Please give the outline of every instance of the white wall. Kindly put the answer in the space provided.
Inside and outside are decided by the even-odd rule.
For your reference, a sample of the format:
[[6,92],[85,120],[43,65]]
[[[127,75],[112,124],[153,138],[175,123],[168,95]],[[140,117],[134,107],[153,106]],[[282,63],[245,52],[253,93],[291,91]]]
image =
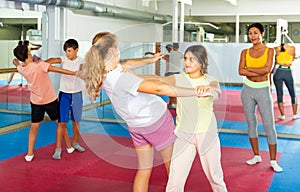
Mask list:
[[106,31],[114,33],[118,36],[121,41],[145,42],[149,42],[162,41],[162,28],[160,24],[150,23],[146,23],[138,21],[128,20],[122,19],[118,19],[103,17],[98,17],[82,15],[75,14],[71,11],[67,11],[66,22],[67,27],[66,32],[66,38],[75,38],[79,40],[86,41],[91,41],[93,37],[96,33]]
[[243,81],[243,77],[239,76],[238,71],[239,60],[241,51],[246,48],[252,46],[248,44],[223,43],[217,44],[207,43],[203,45],[207,48],[207,49],[209,56],[209,73],[218,78],[219,81],[225,83],[242,83]]
[[[48,53],[48,57],[57,57],[65,54],[62,48],[64,41],[71,38],[75,39],[80,43],[79,52],[79,56],[84,57],[86,52],[90,48],[92,39],[96,33],[106,31],[111,32],[117,35],[120,42],[132,42],[136,43],[139,42],[143,44],[145,42],[161,42],[163,38],[163,32],[161,24],[149,23],[145,23],[138,21],[100,17],[96,17],[92,16],[75,14],[70,9],[54,8],[49,9],[47,9],[48,17],[48,38],[47,43]],[[59,84],[59,74],[52,74],[51,78],[55,87],[58,88]],[[143,53],[129,56],[131,58],[143,57]],[[146,69],[154,72],[154,67]],[[131,49],[130,46],[126,49]],[[58,14],[53,14],[55,12]]]
[[[205,46],[208,52],[208,56],[209,65],[208,70],[209,74],[214,76],[222,83],[226,83],[239,84],[243,83],[244,78],[238,74],[238,69],[240,54],[243,49],[248,48],[253,44],[220,43],[204,43],[203,45]],[[155,51],[155,42],[151,43],[147,42],[146,43],[138,42],[126,42],[120,41],[119,46],[120,44],[121,59],[135,58],[139,58],[144,57],[144,53],[147,51]],[[2,52],[2,57],[0,57],[0,68],[13,67],[12,62],[13,57],[12,50],[16,45],[18,41],[0,41],[0,49]],[[297,74],[300,74],[300,59],[296,59],[293,63],[293,66],[292,66],[295,84],[300,85],[300,76]],[[91,45],[91,41],[79,41],[79,50],[78,55],[83,58]],[[146,67],[138,70],[137,69],[137,73],[150,74],[155,74],[155,65],[150,65]],[[59,79],[60,75],[55,73],[51,73],[50,75],[54,85],[58,91]],[[187,47],[197,43],[185,43],[181,44],[179,49],[183,54]],[[298,56],[300,52],[300,44],[294,44],[297,51]],[[165,70],[163,62],[162,61],[161,70],[161,74],[162,76]],[[61,54],[56,56],[65,55],[61,47],[56,48],[61,50]],[[163,41],[162,48],[168,43]],[[268,46],[273,47],[270,43]]]
[[13,50],[16,46],[18,43],[18,41],[13,41],[3,40],[1,41],[0,42],[0,48],[1,52],[0,63],[0,68],[13,68],[14,66],[12,62],[13,58]]

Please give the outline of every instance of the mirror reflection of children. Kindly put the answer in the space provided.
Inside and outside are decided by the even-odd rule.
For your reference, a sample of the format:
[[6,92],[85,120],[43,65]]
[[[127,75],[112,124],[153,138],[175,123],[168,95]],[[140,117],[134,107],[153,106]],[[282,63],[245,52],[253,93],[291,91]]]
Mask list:
[[[167,73],[170,69],[170,59],[169,54],[173,49],[173,45],[171,44],[167,44],[165,47],[168,52],[168,54],[163,54],[165,55],[161,58],[165,60],[166,64],[166,67],[165,76]],[[163,100],[167,102],[168,106],[170,103],[170,97],[162,95],[159,95]],[[151,52],[145,52],[145,55],[153,55],[157,53]]]
[[[167,43],[166,48],[168,52],[168,54],[163,54],[165,55],[161,58],[165,60],[166,64],[166,68],[165,75],[166,75],[168,71],[169,73],[170,67],[170,58],[169,53],[173,50],[173,46],[172,44],[168,44]],[[145,52],[145,55],[150,55],[148,54],[153,55],[156,53],[150,52]]]
[[[166,47],[168,54],[165,54],[163,58],[166,62],[166,69],[165,76],[169,76],[175,74],[179,74],[182,70],[182,66],[181,68],[182,63],[183,55],[179,50],[179,43],[174,43],[172,44],[167,44]],[[172,97],[171,97],[168,103],[168,107],[171,108],[175,109],[176,107],[176,98]],[[146,52],[145,55],[149,54],[153,55],[156,53],[150,52]]]
[[[82,81],[79,77],[67,75],[61,75],[59,93],[59,101],[60,109],[59,126],[57,130],[56,148],[53,157],[55,159],[61,159],[62,145],[62,137],[66,138],[68,134],[67,129],[67,124],[69,121],[70,112],[71,114],[72,124],[73,138],[73,142],[72,146],[68,146],[67,142],[67,153],[73,153],[74,149],[80,152],[84,152],[86,150],[79,144],[80,130],[80,123],[82,115],[83,102],[82,95]],[[78,71],[80,67],[84,62],[82,58],[77,55],[79,47],[78,42],[74,39],[68,39],[64,44],[63,48],[65,52],[65,56],[57,58],[50,58],[45,61],[51,64],[58,63],[56,64],[61,64],[62,68],[74,71]]]
[[[179,51],[179,43],[173,43],[173,48],[170,52],[169,57],[169,69],[166,73],[165,76],[174,75],[172,74],[177,74],[181,73],[183,69],[182,67],[183,57],[184,57],[182,52]],[[175,109],[177,104],[177,100],[175,97],[171,97],[170,100],[169,104],[169,108],[171,108]]]
[[286,117],[285,114],[283,98],[283,83],[285,84],[288,90],[291,99],[293,115],[293,120],[298,119],[300,118],[297,114],[297,107],[298,109],[297,99],[292,71],[292,65],[295,58],[295,55],[296,51],[295,47],[286,43],[284,43],[284,35],[282,35],[281,39],[281,43],[279,46],[275,47],[275,59],[276,63],[273,77],[273,81],[275,85],[277,97],[277,100],[278,108],[280,112],[280,116],[276,117],[280,120],[285,120]]

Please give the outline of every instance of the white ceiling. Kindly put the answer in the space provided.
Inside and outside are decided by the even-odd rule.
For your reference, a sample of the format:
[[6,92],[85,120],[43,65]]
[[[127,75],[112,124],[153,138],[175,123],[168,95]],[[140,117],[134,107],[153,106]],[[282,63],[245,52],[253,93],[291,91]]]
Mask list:
[[[192,5],[185,5],[185,21],[201,22],[224,23],[235,23],[238,17],[239,22],[251,22],[255,21],[260,22],[276,22],[277,18],[282,18],[287,20],[290,22],[300,22],[300,0],[228,0],[192,0]],[[99,0],[89,0],[89,1],[121,7],[136,10],[149,12],[166,15],[172,15],[173,11],[172,0]],[[12,1],[0,0],[0,18],[4,18],[3,13],[3,8],[7,7],[11,8],[16,7],[17,4],[21,5],[27,11],[33,8],[27,4],[22,4],[17,1]],[[42,11],[41,6],[34,6],[35,10]],[[180,5],[179,8],[179,13],[180,11]]]

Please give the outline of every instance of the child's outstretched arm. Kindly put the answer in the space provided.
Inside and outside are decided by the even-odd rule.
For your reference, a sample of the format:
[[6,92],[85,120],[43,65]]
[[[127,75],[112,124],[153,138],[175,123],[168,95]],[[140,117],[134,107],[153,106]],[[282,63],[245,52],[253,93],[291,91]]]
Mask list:
[[152,55],[156,54],[153,52],[145,52],[144,55],[148,55],[148,54]]
[[48,69],[48,72],[56,72],[68,75],[76,75],[77,73],[76,72],[64,69],[50,65]]
[[144,79],[139,86],[138,91],[141,92],[145,93],[154,94],[164,95],[172,97],[183,97],[196,96],[201,96],[199,95],[198,95],[196,89],[192,88],[186,88],[172,85],[167,83],[167,82],[152,78],[147,78],[149,79]]
[[62,61],[61,58],[50,58],[44,61],[51,64],[61,64]]
[[30,42],[31,45],[36,47],[31,47],[31,50],[37,50],[41,48],[43,46],[39,44],[35,44]]
[[135,69],[140,68],[148,64],[154,63],[155,62],[160,59],[164,57],[164,54],[162,53],[157,53],[155,54],[151,57],[150,58],[134,59],[127,60],[122,63],[122,68],[125,69]]
[[150,80],[150,79],[154,80],[158,80],[166,83],[170,85],[175,86],[175,77],[174,75],[166,76],[161,76],[155,75],[145,74],[147,75],[143,74],[136,74],[137,76],[146,80]]

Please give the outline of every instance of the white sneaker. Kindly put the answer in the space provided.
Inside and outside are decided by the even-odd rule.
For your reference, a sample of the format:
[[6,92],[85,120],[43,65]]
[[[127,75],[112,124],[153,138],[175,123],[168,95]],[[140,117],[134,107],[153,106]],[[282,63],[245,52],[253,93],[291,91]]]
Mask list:
[[300,119],[300,116],[298,115],[293,115],[293,119],[296,120],[296,119]]
[[56,151],[55,152],[53,156],[52,157],[53,159],[57,159],[57,160],[61,159],[61,149],[59,148],[54,150]]
[[26,154],[25,159],[27,162],[31,162],[34,157],[34,155],[31,156],[27,155]]
[[275,172],[281,172],[284,170],[277,164],[276,160],[271,160],[270,163],[271,166]]
[[83,152],[86,150],[77,143],[75,144],[73,144],[73,148],[79,151],[79,152]]
[[72,147],[68,148],[67,147],[67,151],[69,154],[74,152],[75,149]]
[[245,162],[249,165],[254,165],[254,164],[262,162],[262,160],[261,156],[257,155],[256,154],[253,158]]
[[280,120],[285,120],[285,115],[280,115],[282,116],[278,116],[276,117]]

